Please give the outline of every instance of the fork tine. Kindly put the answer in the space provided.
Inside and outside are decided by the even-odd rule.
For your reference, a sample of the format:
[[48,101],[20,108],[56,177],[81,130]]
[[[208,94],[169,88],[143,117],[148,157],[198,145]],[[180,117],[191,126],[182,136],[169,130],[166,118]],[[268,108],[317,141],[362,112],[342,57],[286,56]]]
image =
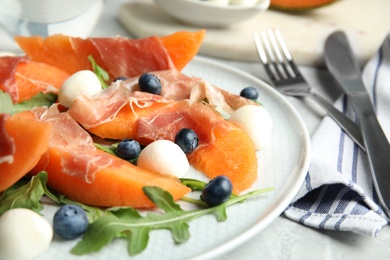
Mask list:
[[[268,35],[267,34],[267,33],[263,31],[261,34],[262,41],[265,48],[267,54],[269,58],[274,70],[276,73],[278,78],[280,79],[284,78],[284,77],[278,66],[278,64],[274,54],[279,58],[277,52],[275,52],[275,49],[274,42],[272,42],[272,36],[270,37],[269,35],[272,34],[272,31],[268,31]],[[279,64],[280,62],[280,58],[279,60],[278,58]]]
[[[258,33],[255,33],[254,36],[255,44],[261,61],[264,66],[265,69],[272,82],[273,82],[278,79],[277,78],[275,74],[271,69],[270,63],[268,59],[268,57],[264,48],[263,47],[262,41]],[[268,49],[267,51],[269,52]]]
[[275,29],[275,36],[277,39],[285,58],[287,58],[286,59],[290,66],[296,76],[300,76],[300,73],[295,63],[289,50],[288,49],[286,44],[279,30]]
[[255,44],[257,48],[258,53],[262,63],[265,64],[269,64],[268,59],[264,49],[262,45],[260,37],[258,33],[255,33],[254,36]]
[[256,45],[261,61],[265,68],[267,73],[272,81],[278,81],[285,80],[293,77],[300,74],[292,59],[292,57],[287,48],[283,40],[279,31],[275,29],[274,32],[271,29],[269,30],[254,34],[255,45]]
[[[287,77],[292,77],[292,76],[286,65],[284,57],[283,58],[279,45],[280,47],[280,42],[281,36],[279,31],[275,29],[274,32],[272,30],[268,30],[268,37],[270,40],[272,47],[272,49],[278,59],[280,65],[282,66],[283,70]],[[275,35],[277,31],[278,32],[280,37],[276,37]],[[281,75],[281,78],[285,78],[285,77]],[[280,71],[279,74],[281,74]]]
[[269,30],[254,34],[255,44],[257,48],[261,61],[265,68],[267,73],[272,81],[279,81],[302,77],[301,73],[296,65],[290,52],[279,30],[277,29],[269,29]]

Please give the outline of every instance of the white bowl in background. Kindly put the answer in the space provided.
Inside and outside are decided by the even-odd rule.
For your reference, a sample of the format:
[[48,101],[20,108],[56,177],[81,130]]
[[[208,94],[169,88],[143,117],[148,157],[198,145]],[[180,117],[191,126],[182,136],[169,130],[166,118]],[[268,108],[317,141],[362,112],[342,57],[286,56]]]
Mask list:
[[1,0],[0,11],[0,26],[6,29],[10,35],[14,35],[33,36],[38,35],[44,37],[55,34],[63,34],[76,37],[88,37],[92,31],[99,19],[103,10],[105,4],[105,0],[27,0],[22,1],[8,0]]
[[29,36],[37,36],[46,37],[55,34],[62,34],[74,37],[80,37],[84,38],[89,36],[100,18],[104,8],[106,0],[25,0],[21,1],[11,0],[0,0],[0,51],[5,51],[18,54],[21,50],[14,40],[14,35]]
[[225,27],[242,22],[251,18],[268,9],[271,0],[259,0],[257,4],[252,6],[236,5],[220,5],[210,1],[194,0],[154,0],[157,6],[169,15],[182,22],[193,25],[205,27]]

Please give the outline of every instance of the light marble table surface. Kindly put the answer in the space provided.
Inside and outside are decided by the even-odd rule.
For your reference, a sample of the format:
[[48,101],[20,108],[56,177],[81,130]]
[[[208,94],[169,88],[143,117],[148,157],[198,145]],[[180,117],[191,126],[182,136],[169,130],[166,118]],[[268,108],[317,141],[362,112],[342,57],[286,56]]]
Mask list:
[[[249,240],[238,247],[233,249],[224,255],[218,256],[215,260],[229,260],[240,259],[244,260],[259,259],[330,259],[335,260],[340,259],[344,260],[351,259],[390,259],[390,226],[384,227],[376,238],[368,237],[350,232],[319,230],[304,226],[288,219],[282,214],[266,228]],[[108,0],[107,5],[101,18],[91,36],[109,36],[120,35],[132,37],[129,33],[120,23],[116,17],[120,4],[130,1],[116,0]],[[302,73],[317,92],[332,100],[336,99],[342,92],[324,68],[301,67]],[[287,97],[303,118],[310,134],[314,132],[325,115],[324,109],[310,101]],[[223,60],[223,63],[242,70],[267,82],[266,74],[260,63],[249,63]],[[326,90],[321,86],[327,86]]]

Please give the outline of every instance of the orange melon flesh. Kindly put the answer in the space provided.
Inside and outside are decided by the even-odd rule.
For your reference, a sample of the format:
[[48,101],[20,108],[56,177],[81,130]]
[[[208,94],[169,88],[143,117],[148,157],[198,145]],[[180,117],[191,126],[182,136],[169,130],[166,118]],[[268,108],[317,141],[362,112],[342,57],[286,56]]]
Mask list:
[[270,2],[270,6],[276,8],[287,10],[301,10],[319,7],[325,5],[326,5],[336,1],[334,0],[271,0]]
[[94,134],[102,138],[106,138],[118,140],[126,139],[132,139],[136,138],[137,132],[137,119],[148,115],[153,112],[167,105],[167,103],[154,102],[152,106],[141,108],[137,106],[130,107],[129,105],[124,106],[117,114],[114,120],[93,127],[88,129],[89,132]]
[[31,112],[24,112],[18,113],[8,118],[5,124],[6,131],[14,140],[15,146],[15,150],[13,163],[10,164],[6,162],[0,163],[0,193],[13,185],[30,171],[37,163],[41,157],[48,149],[49,137],[51,126],[50,124],[38,121]]
[[58,93],[59,88],[60,88],[65,80],[69,77],[69,73],[66,72],[56,67],[43,63],[31,61],[26,63],[18,63],[15,74],[15,79],[18,91],[18,99],[15,101],[18,103],[29,99],[41,92],[47,92]]
[[[135,139],[145,146],[155,140],[145,138],[141,132],[140,128],[142,127],[138,120],[147,117],[153,121],[157,125],[150,128],[154,131],[154,127],[157,127],[156,136],[151,138],[165,139],[174,141],[174,137],[177,131],[184,127],[193,129],[197,134],[200,141],[200,146],[195,151],[188,155],[189,162],[195,169],[203,173],[211,179],[220,175],[225,175],[229,177],[233,184],[233,192],[237,194],[248,188],[254,183],[257,178],[257,159],[254,145],[247,133],[224,119],[213,110],[200,103],[193,103],[185,101],[179,101],[172,103],[163,103],[144,108],[139,108],[135,106],[137,118],[128,106],[123,107],[112,121],[101,124],[87,130],[100,137],[112,139]],[[158,121],[162,122],[160,131]],[[176,121],[175,126],[169,124]],[[164,128],[168,125],[168,129]]]
[[[68,36],[60,35],[53,35],[44,39],[38,36],[27,37],[21,36],[16,36],[15,40],[23,51],[34,61],[37,61],[47,63],[66,71],[71,74],[84,69],[91,69],[90,62],[85,58],[89,55],[92,55],[97,63],[103,67],[102,60],[94,46],[88,41],[82,41],[81,38],[72,38]],[[205,30],[199,30],[201,31],[193,32],[183,31],[162,37],[161,40],[164,46],[167,50],[173,62],[177,69],[181,70],[184,66],[190,62],[197,53],[205,37]],[[72,39],[77,42],[77,52],[74,48],[70,40]]]
[[58,35],[49,36],[45,39],[39,36],[23,37],[25,36],[15,36],[15,40],[23,51],[27,55],[34,61],[46,63],[61,69],[71,74],[77,71],[89,68],[83,68],[82,64],[79,58],[74,51],[68,36],[58,34]]
[[189,161],[198,171],[203,172],[211,179],[212,179],[220,175],[228,176],[233,185],[233,193],[238,194],[251,187],[253,183],[257,180],[258,172],[257,165],[257,159],[253,143],[247,134],[241,129],[237,128],[227,131],[223,128],[217,126],[214,131],[216,136],[215,142],[205,147],[201,147],[193,152],[189,157]]
[[96,172],[95,178],[92,183],[88,183],[83,179],[65,174],[61,166],[61,158],[65,158],[72,155],[60,149],[50,148],[46,156],[45,154],[31,172],[36,175],[39,171],[44,170],[48,172],[48,181],[47,185],[51,188],[71,199],[87,205],[108,207],[119,206],[130,206],[136,208],[149,208],[155,206],[145,195],[141,188],[145,186],[157,186],[171,193],[175,200],[179,199],[189,192],[189,188],[180,183],[179,179],[168,176],[164,176],[147,171],[117,157],[113,157],[114,162],[111,165]]
[[199,30],[201,31],[194,32],[180,31],[173,34],[161,37],[163,44],[168,51],[173,62],[178,70],[182,70],[193,58],[197,54],[206,35],[206,30]]

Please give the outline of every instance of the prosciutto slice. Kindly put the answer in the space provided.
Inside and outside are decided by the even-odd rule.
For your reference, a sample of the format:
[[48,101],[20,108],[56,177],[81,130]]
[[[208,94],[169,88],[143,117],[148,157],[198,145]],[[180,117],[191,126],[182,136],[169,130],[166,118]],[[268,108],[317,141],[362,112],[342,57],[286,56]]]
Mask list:
[[69,156],[61,158],[61,165],[64,173],[83,179],[88,183],[92,183],[96,172],[112,163],[112,158],[107,154],[97,151],[94,145],[93,140],[89,133],[84,130],[67,112],[59,112],[58,107],[55,104],[48,109],[42,108],[36,108],[33,110],[34,114],[39,120],[52,123],[52,130],[49,141],[49,148],[60,150],[66,152]]
[[208,104],[224,115],[228,115],[240,107],[249,104],[256,104],[255,102],[221,89],[200,78],[188,76],[174,69],[170,70],[150,72],[159,77],[162,87],[161,95],[155,95],[140,91],[138,84],[138,77],[134,77],[125,81],[117,81],[97,95],[91,97],[79,96],[68,111],[71,116],[85,128],[87,129],[112,121],[120,110],[122,108],[127,105],[131,107],[135,106],[142,107],[150,106],[154,102],[168,102],[184,100],[188,99],[195,102],[202,102],[207,100]]
[[192,101],[196,101],[200,102],[206,99],[209,105],[215,106],[215,109],[225,116],[227,117],[236,110],[241,107],[245,105],[259,105],[255,102],[217,87],[204,80],[199,80],[196,85],[191,88],[191,92],[189,97]]
[[17,65],[21,62],[26,62],[30,59],[26,56],[3,56],[5,57],[0,57],[0,89],[10,94],[14,101],[18,99],[18,90],[16,85],[15,76],[16,69]]
[[147,116],[141,118],[137,120],[137,135],[136,139],[141,141],[146,144],[156,140],[162,139],[174,141],[176,133],[183,128],[189,128],[194,130],[197,134],[200,140],[199,147],[213,143],[215,139],[214,129],[217,125],[228,130],[235,127],[227,121],[217,112],[211,108],[199,102],[194,102],[190,100],[183,100],[181,101],[174,102],[158,110]]
[[[88,63],[87,56],[92,55],[96,62],[108,72],[112,80],[120,76],[129,77],[135,77],[145,72],[176,69],[176,68],[168,52],[159,37],[153,36],[140,39],[130,39],[120,36],[110,38],[89,38],[85,39],[79,38],[69,38],[72,47],[79,59]],[[91,68],[89,64],[86,64],[81,66],[84,67]]]
[[100,94],[90,97],[82,95],[77,98],[68,111],[69,114],[86,129],[108,122],[112,121],[120,110],[125,105],[142,107],[146,107],[150,105],[154,102],[170,102],[161,96],[138,91],[134,91],[121,82],[113,84],[104,90]]
[[5,124],[7,119],[9,115],[3,113],[1,114],[0,115],[0,164],[3,163],[9,163],[9,164],[13,163],[13,156],[15,152],[15,144],[13,139],[7,132],[5,128]]

